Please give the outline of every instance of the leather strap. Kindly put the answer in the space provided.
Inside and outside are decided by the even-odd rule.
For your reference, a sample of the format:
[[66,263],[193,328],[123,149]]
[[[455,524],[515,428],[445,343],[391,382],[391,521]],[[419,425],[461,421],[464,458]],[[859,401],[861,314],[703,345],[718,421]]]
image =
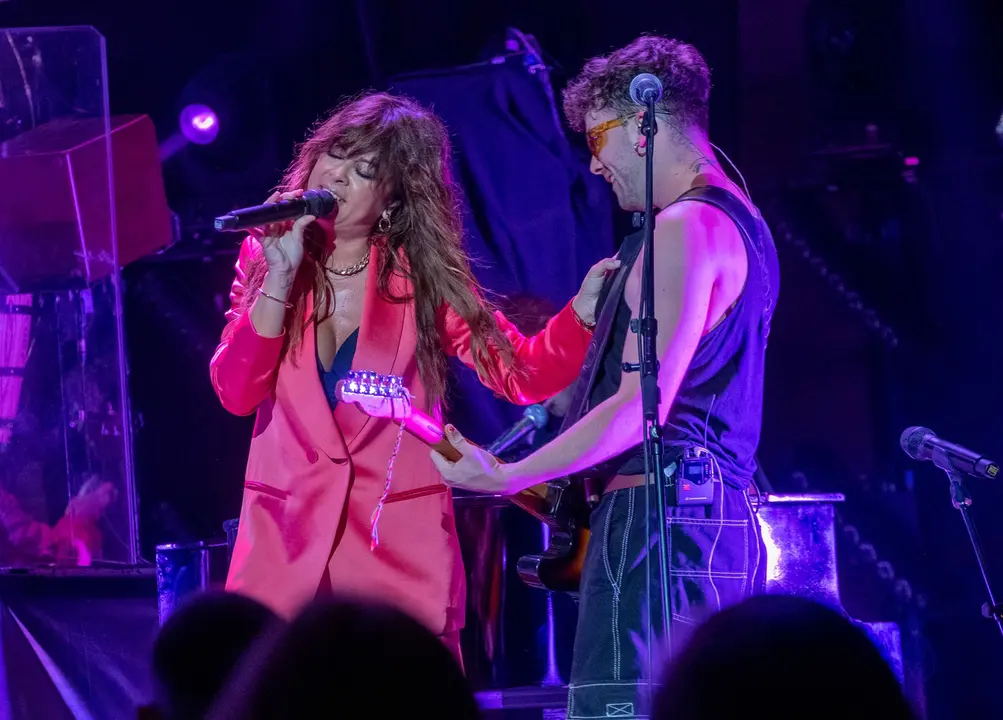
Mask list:
[[581,373],[573,387],[568,409],[558,433],[563,433],[586,413],[590,395],[613,324],[627,279],[643,245],[643,230],[625,238],[618,253],[622,264],[615,274],[607,281],[600,295],[599,301],[601,308],[591,342],[586,354]]

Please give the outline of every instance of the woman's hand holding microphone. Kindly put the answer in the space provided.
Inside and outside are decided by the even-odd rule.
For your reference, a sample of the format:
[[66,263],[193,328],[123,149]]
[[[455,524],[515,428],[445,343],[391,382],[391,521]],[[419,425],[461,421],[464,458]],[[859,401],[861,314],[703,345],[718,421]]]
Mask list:
[[[276,337],[282,334],[286,313],[289,308],[288,300],[295,276],[304,257],[304,232],[306,227],[317,219],[311,215],[305,215],[293,221],[283,221],[252,229],[250,233],[261,243],[267,271],[251,314],[251,321],[257,333],[265,337]],[[303,189],[289,192],[274,193],[265,203],[274,203],[299,198],[304,193]]]

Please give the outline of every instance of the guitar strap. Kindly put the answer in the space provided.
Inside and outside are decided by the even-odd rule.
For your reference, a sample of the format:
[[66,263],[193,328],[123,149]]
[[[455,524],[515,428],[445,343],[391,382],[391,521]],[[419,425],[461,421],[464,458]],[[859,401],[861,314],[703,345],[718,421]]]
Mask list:
[[599,314],[590,345],[587,351],[580,375],[573,386],[569,406],[558,433],[561,434],[578,421],[587,412],[590,395],[609,337],[627,279],[643,245],[644,230],[626,236],[617,255],[621,262],[619,269],[606,281],[598,299]]

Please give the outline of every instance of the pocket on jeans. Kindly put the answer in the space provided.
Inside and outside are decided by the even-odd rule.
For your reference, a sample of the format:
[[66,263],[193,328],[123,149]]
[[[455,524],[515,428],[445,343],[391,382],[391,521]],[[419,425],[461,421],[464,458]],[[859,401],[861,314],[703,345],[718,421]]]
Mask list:
[[724,519],[708,517],[705,508],[687,508],[679,510],[669,518],[671,571],[673,576],[673,614],[678,621],[699,622],[709,614],[741,600],[749,590],[751,552],[749,519]]

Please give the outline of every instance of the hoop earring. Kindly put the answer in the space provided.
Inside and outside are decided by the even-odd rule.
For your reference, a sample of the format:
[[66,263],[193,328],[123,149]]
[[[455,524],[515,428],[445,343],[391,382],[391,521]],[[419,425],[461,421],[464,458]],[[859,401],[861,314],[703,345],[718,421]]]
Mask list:
[[645,157],[646,153],[646,148],[641,146],[639,141],[634,143],[633,148],[636,154],[640,157]]
[[380,217],[377,226],[377,230],[383,235],[389,235],[392,226],[390,218],[389,211],[385,210]]

